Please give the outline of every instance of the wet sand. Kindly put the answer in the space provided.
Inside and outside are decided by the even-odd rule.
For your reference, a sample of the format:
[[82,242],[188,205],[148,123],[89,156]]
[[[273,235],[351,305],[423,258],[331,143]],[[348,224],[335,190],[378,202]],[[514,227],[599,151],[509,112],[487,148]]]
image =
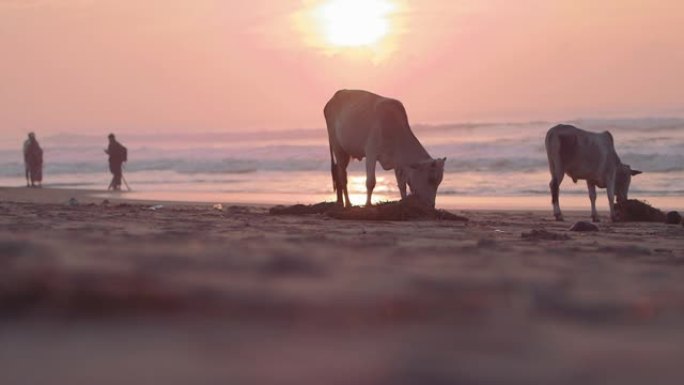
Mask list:
[[[684,226],[647,223],[609,223],[604,212],[599,232],[577,233],[566,230],[577,220],[588,220],[588,212],[565,211],[566,222],[555,222],[550,211],[454,211],[471,219],[468,223],[441,221],[389,222],[340,221],[322,216],[270,216],[266,206],[224,204],[220,211],[205,203],[180,203],[140,202],[110,199],[109,205],[89,191],[0,188],[0,384],[123,384],[534,384],[680,384],[684,379],[680,364],[684,353]],[[65,204],[73,196],[79,204]]]

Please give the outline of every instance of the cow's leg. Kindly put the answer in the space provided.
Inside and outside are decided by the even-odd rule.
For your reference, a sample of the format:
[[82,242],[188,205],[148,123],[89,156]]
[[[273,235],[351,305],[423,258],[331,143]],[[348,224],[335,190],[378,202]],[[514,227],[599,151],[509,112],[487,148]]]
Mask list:
[[592,221],[595,222],[600,222],[600,220],[598,214],[596,210],[596,206],[595,204],[597,195],[596,192],[596,188],[595,184],[591,183],[592,182],[587,181],[587,184],[589,196],[591,204],[591,213]]
[[30,177],[30,171],[28,167],[28,165],[25,169],[26,185],[26,187],[30,187],[30,181],[29,183]]
[[[345,207],[349,208],[352,207],[351,201],[350,200],[348,194],[347,184],[345,183],[343,191],[345,200]],[[346,180],[346,172],[345,174],[345,182]]]
[[[342,192],[340,188],[339,187],[339,180],[338,173],[339,175],[338,166],[334,161],[334,158],[331,162],[331,173],[333,184],[333,188],[336,193],[337,197],[336,203],[339,205],[343,205],[342,196]],[[332,158],[332,154],[331,152],[331,156]]]
[[559,203],[559,187],[563,179],[563,173],[557,174],[554,173],[551,180],[549,185],[550,187],[552,198],[552,203],[553,207],[554,215],[557,221],[563,221],[563,218]]
[[334,182],[334,187],[336,192],[337,200],[336,198],[336,203],[341,206],[344,204],[343,199],[343,191],[341,183],[340,172],[340,168],[338,164],[335,164],[332,168],[332,175]]
[[367,173],[366,181],[367,195],[366,206],[371,206],[371,198],[373,190],[376,184],[375,170],[376,168],[376,158],[368,156],[370,157],[366,157],[366,175]]
[[[347,187],[347,168],[350,161],[350,156],[344,151],[338,148],[333,148],[331,145],[331,159],[334,152],[334,161],[331,161],[331,170],[333,182],[337,197],[336,203],[339,205],[343,205],[345,203],[343,199],[346,195]],[[349,201],[347,197],[347,207]]]
[[350,159],[349,155],[345,154],[336,154],[337,162],[337,203],[340,204],[344,203],[345,207],[352,207],[348,196],[347,183],[347,167],[349,163]]
[[607,195],[608,201],[611,220],[614,222],[617,221],[617,216],[616,218],[614,206],[615,180],[614,176],[608,180],[606,186]]
[[405,178],[403,169],[399,167],[398,166],[395,170],[395,174],[397,182],[401,197],[401,199],[405,199],[407,195],[406,192],[406,188],[407,186]]

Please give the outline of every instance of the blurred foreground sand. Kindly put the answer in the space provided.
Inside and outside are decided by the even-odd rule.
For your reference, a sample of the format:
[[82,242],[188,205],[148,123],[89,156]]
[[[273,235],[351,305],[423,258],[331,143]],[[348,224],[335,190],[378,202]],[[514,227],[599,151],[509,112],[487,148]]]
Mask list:
[[[567,222],[555,223],[550,212],[474,211],[457,212],[470,218],[470,223],[433,221],[401,222],[340,221],[320,216],[269,216],[265,207],[225,205],[222,211],[205,204],[167,204],[154,211],[151,203],[113,201],[106,205],[82,191],[7,189],[0,189],[0,384],[520,384],[676,384],[683,383],[684,331],[684,227],[650,223],[601,223],[598,233],[578,233],[566,231],[575,220],[588,220],[588,212],[566,212]],[[520,235],[542,229],[548,232],[524,238]],[[64,204],[71,197],[76,197],[79,205]]]

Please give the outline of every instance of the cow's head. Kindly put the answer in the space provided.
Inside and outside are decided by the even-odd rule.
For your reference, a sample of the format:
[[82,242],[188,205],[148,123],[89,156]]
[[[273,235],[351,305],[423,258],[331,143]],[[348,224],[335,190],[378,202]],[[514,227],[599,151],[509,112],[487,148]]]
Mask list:
[[631,181],[631,177],[642,173],[642,171],[635,170],[631,169],[630,165],[621,164],[616,171],[615,191],[616,197],[618,202],[622,202],[628,200],[628,193]]
[[437,189],[443,178],[444,166],[446,158],[430,159],[411,165],[406,168],[406,181],[409,186],[412,193],[423,202],[434,208],[435,204]]

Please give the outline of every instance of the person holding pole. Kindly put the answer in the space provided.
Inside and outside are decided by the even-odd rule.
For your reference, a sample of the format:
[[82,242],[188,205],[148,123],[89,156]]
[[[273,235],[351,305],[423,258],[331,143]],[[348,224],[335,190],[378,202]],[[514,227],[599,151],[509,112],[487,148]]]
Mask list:
[[107,149],[105,149],[105,153],[109,155],[109,167],[113,177],[108,189],[109,190],[121,191],[122,176],[122,164],[127,161],[127,149],[117,141],[113,133],[108,135],[109,141],[109,145]]

